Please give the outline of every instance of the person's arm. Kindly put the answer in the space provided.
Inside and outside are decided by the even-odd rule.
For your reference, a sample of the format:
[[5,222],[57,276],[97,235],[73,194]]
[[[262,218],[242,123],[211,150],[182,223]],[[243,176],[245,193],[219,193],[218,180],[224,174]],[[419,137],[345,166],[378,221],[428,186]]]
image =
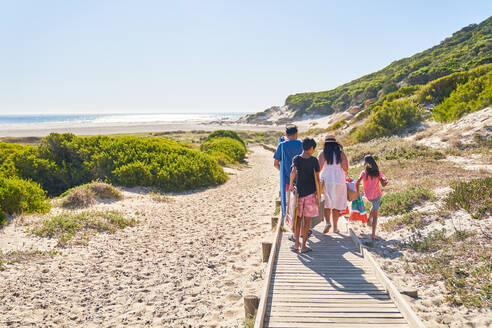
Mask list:
[[295,178],[297,171],[296,167],[294,166],[293,165],[292,170],[290,175],[290,179],[289,190],[292,191],[293,191],[293,182]]
[[324,157],[324,153],[322,152],[320,152],[318,156],[318,160],[320,168],[320,171],[323,167],[325,162]]
[[278,170],[280,171],[280,161],[276,159],[274,161],[274,167]]
[[345,173],[346,176],[348,176],[348,169],[349,169],[348,165],[348,161],[346,156],[344,152],[341,152],[341,164],[342,168]]
[[278,170],[280,171],[280,161],[282,157],[281,155],[282,151],[281,148],[281,144],[278,146],[273,157],[274,159],[274,167]]
[[360,183],[362,179],[362,175],[361,178],[360,176],[356,183],[356,187],[357,193],[361,194],[360,193]]

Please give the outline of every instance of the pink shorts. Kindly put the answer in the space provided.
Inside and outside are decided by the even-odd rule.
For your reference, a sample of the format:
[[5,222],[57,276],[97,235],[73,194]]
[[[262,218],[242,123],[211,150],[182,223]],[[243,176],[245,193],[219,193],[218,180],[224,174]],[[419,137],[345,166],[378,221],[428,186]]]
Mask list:
[[300,216],[309,217],[316,217],[319,215],[318,208],[318,202],[317,195],[318,194],[314,193],[304,197],[300,197],[298,200],[298,207],[297,216],[302,217]]

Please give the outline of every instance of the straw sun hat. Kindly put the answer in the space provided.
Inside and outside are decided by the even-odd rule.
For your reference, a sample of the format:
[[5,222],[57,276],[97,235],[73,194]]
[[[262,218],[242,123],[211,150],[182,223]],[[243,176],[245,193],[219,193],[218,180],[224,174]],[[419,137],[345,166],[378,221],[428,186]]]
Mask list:
[[326,136],[324,142],[325,140],[325,144],[327,142],[331,142],[336,143],[342,147],[342,144],[338,141],[337,140],[335,135],[334,134],[330,134]]

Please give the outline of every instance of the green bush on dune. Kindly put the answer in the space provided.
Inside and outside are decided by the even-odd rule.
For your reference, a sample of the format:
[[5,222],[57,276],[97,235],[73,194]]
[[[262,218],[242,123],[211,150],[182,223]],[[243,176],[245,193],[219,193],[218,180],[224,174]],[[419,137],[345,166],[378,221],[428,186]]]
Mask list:
[[8,177],[0,176],[0,218],[5,218],[5,214],[10,215],[18,213],[28,213],[39,212],[43,213],[48,211],[50,207],[49,203],[46,200],[46,192],[42,189],[40,185],[34,182],[21,179],[17,177]]
[[215,157],[220,155],[217,153],[222,153],[235,162],[239,162],[244,160],[246,153],[246,147],[240,142],[235,139],[230,138],[226,137],[217,137],[204,142],[201,146],[200,149],[205,152],[209,153],[214,154]]
[[234,139],[240,142],[244,145],[245,145],[245,143],[243,139],[241,138],[237,132],[230,130],[216,130],[208,135],[206,139],[206,141],[216,138],[225,137]]
[[24,179],[30,179],[37,182],[51,195],[59,195],[69,188],[84,184],[96,179],[125,186],[154,186],[164,191],[181,191],[205,187],[224,183],[227,178],[222,168],[210,157],[204,153],[184,147],[180,143],[159,137],[144,138],[138,137],[114,137],[106,136],[80,137],[70,134],[52,134],[42,140],[41,144],[37,147],[24,147],[13,152],[7,159],[0,163],[0,168],[11,167],[16,175]]
[[384,102],[379,108],[375,109],[369,117],[366,123],[360,127],[354,132],[353,137],[356,142],[365,142],[375,138],[393,135],[404,130],[408,127],[421,121],[423,117],[423,112],[420,106],[416,105],[411,99],[404,98],[389,102]]
[[208,135],[206,139],[201,145],[200,149],[216,160],[221,165],[236,163],[244,160],[246,153],[246,148],[244,140],[234,131],[228,130],[217,130]]

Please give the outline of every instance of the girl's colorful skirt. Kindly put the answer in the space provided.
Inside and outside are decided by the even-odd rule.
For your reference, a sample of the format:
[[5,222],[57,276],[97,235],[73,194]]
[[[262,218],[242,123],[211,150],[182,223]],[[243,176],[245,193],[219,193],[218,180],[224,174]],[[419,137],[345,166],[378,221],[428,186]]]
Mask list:
[[360,196],[359,196],[357,200],[352,201],[350,214],[349,219],[349,220],[354,221],[362,221],[362,223],[366,223],[368,219],[363,200],[362,195]]

